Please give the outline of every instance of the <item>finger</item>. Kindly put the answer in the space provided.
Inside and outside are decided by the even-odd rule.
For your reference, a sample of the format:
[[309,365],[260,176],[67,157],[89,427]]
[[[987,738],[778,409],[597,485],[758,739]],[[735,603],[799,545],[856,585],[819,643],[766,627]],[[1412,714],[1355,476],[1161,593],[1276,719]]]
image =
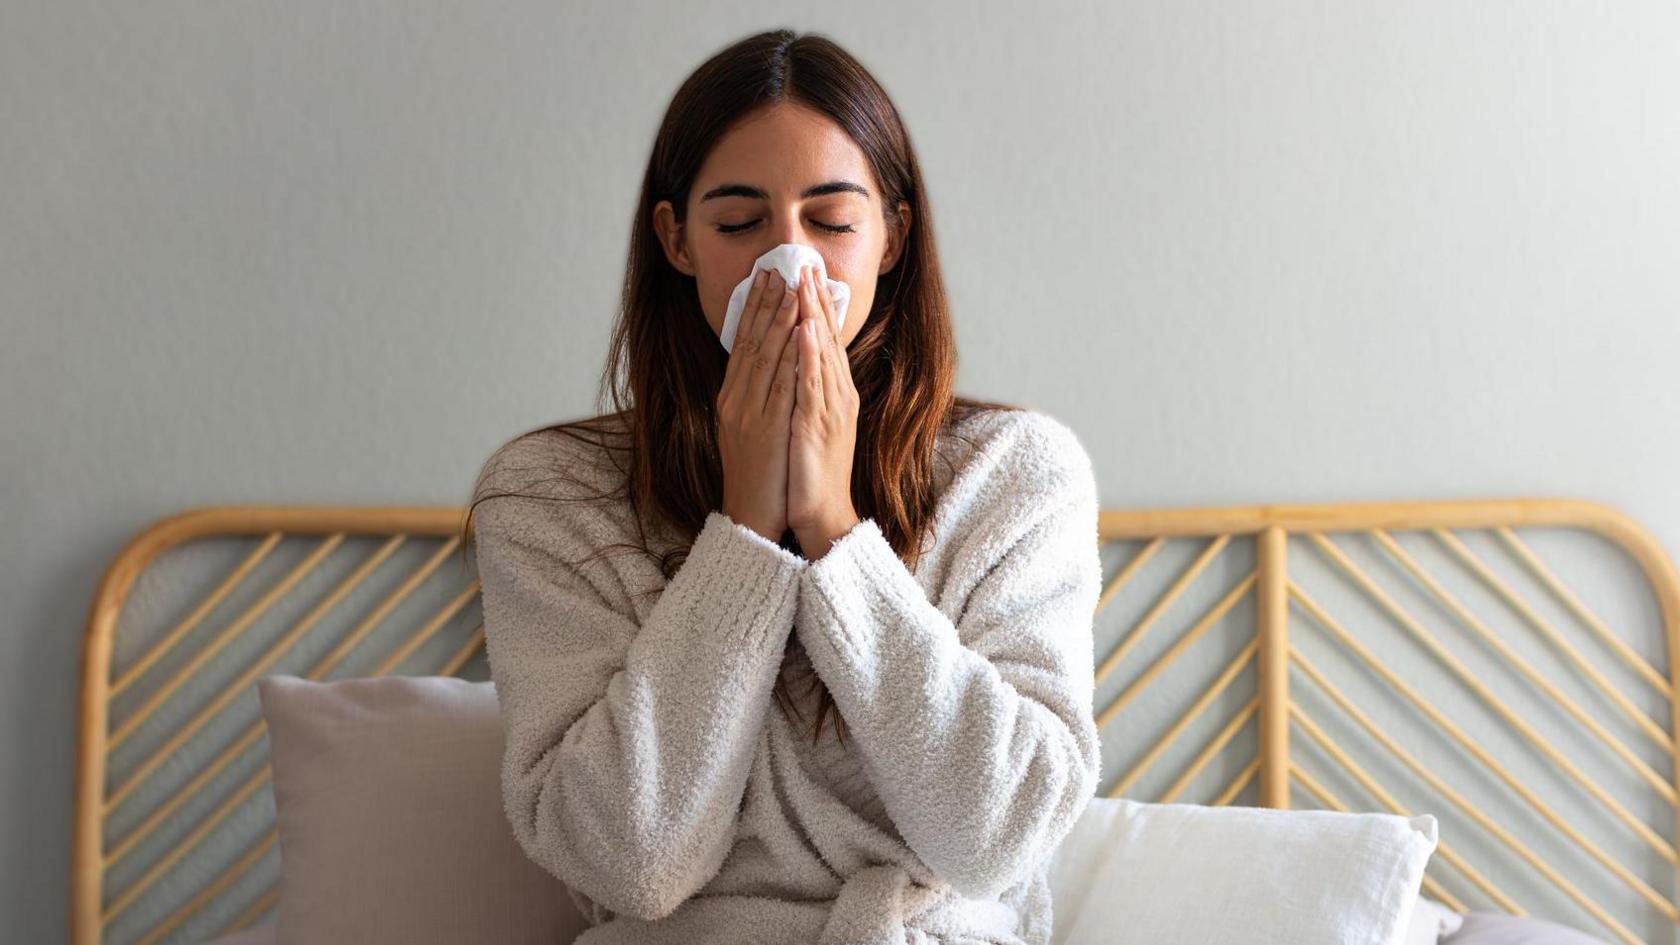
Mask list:
[[837,405],[842,388],[839,376],[840,368],[840,360],[844,355],[828,334],[825,323],[820,319],[815,319],[811,322],[812,328],[811,343],[818,357],[820,380],[824,406]]
[[[796,337],[799,333],[796,326],[790,324],[776,375],[776,382],[772,387],[766,403],[766,409],[772,417],[787,418],[796,407],[797,397],[796,388],[800,381],[795,374],[801,360],[800,346]],[[797,315],[797,304],[791,310]]]
[[836,306],[829,292],[826,277],[822,279],[815,279],[818,299],[827,329],[827,334],[837,345],[840,333]]
[[808,277],[802,284],[812,315],[822,323],[819,327],[819,337],[826,342],[836,337],[837,333],[831,302],[827,297],[826,282],[813,268],[808,271]]
[[765,286],[760,300],[760,304],[755,313],[752,336],[756,345],[762,346],[766,340],[770,323],[781,304],[785,285],[780,273],[772,269],[767,269]]
[[827,345],[833,352],[832,364],[837,384],[834,390],[855,391],[855,387],[851,376],[849,354],[846,347],[840,338],[837,306],[830,294],[825,280],[819,284],[819,297],[823,304],[825,316],[825,324],[828,329]]
[[[838,404],[840,394],[843,389],[840,377],[844,364],[845,352],[831,332],[832,320],[819,317],[812,319],[813,340],[821,354],[820,365],[825,405]],[[813,293],[820,293],[819,286],[813,285]]]
[[820,319],[808,313],[802,320],[796,332],[800,354],[798,382],[799,409],[809,415],[820,416],[825,412],[827,404],[821,345],[814,330]]
[[825,308],[821,299],[824,290],[818,287],[819,280],[814,268],[805,281],[804,290],[820,350],[824,351],[823,366],[829,379],[825,400],[832,401],[841,390],[839,378],[835,374],[839,368],[837,360],[846,356],[833,331],[833,321],[831,311]]
[[[750,385],[751,403],[769,407],[774,381],[783,380],[781,392],[791,399],[791,372],[797,350],[787,351],[787,345],[798,310],[797,295],[790,285],[784,292],[780,304],[773,317],[764,318],[762,341],[754,359]],[[788,378],[781,377],[786,370]]]
[[[811,368],[805,368],[811,376],[809,390],[800,390],[800,397],[811,397],[811,410],[826,413],[831,404],[835,404],[835,359],[823,341],[823,327],[821,318],[811,318],[805,331],[800,331],[801,341],[806,349],[806,362]],[[805,378],[801,377],[800,384],[805,383]]]
[[732,340],[723,384],[726,388],[733,378],[741,374],[743,370],[737,365],[748,360],[754,345],[747,342],[754,337],[754,328],[758,315],[758,310],[766,294],[767,271],[759,270],[752,283],[736,328],[735,336]]

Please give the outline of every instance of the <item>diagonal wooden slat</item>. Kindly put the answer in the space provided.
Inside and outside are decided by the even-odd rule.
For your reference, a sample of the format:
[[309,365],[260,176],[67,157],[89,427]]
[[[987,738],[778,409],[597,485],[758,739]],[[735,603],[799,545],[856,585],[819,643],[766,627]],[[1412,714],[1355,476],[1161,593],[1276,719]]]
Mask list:
[[173,912],[168,917],[139,940],[139,945],[153,945],[178,927],[206,904],[212,901],[266,855],[277,844],[277,834],[270,832],[240,858],[185,904]]
[[1239,730],[1246,722],[1257,714],[1260,699],[1256,696],[1228,721],[1226,725],[1210,740],[1174,782],[1157,799],[1156,803],[1172,803]]
[[1385,531],[1378,529],[1370,532],[1388,554],[1397,561],[1467,628],[1479,637],[1536,688],[1549,697],[1626,764],[1671,806],[1680,805],[1680,797],[1673,786],[1577,703],[1542,674],[1493,631],[1460,600],[1445,588]]
[[1239,772],[1237,776],[1209,802],[1211,806],[1225,806],[1232,802],[1248,784],[1255,779],[1260,767],[1260,760],[1255,758]]
[[[239,696],[249,691],[250,686],[301,639],[330,611],[369,576],[401,546],[407,537],[399,535],[393,537],[366,559],[334,589],[273,644],[236,679],[228,685],[141,761],[129,783],[135,783],[158,767]],[[126,791],[113,796],[120,801]]]
[[[453,552],[458,542],[449,541],[444,543],[418,568],[412,572],[366,616],[327,654],[318,661],[317,668],[324,673],[323,667],[337,666],[347,654],[418,588]],[[156,756],[136,768],[108,797],[104,802],[107,813],[123,802],[161,763],[163,756]]]
[[430,619],[423,624],[406,640],[386,656],[376,667],[371,675],[382,676],[390,673],[474,600],[479,595],[479,583],[475,578]]
[[[1446,530],[1436,529],[1433,533],[1439,542],[1464,566],[1491,590],[1560,653],[1655,744],[1671,757],[1675,755],[1674,738],[1628,699],[1625,694],[1588,660],[1521,595],[1500,578],[1456,536]],[[1631,653],[1620,639],[1610,636],[1615,641],[1610,647],[1636,668],[1636,673],[1642,681],[1662,687],[1661,695],[1669,697],[1666,686],[1643,658]],[[1609,630],[1598,623],[1598,633],[1608,636]],[[1588,615],[1588,619],[1597,624],[1597,619]]]
[[1619,821],[1672,863],[1680,863],[1680,853],[1579,767],[1560,752],[1525,720],[1479,680],[1426,629],[1331,542],[1313,531],[1307,535],[1327,556],[1447,668],[1486,705],[1558,768],[1566,774]]
[[[1292,584],[1296,597],[1318,622],[1410,702],[1539,814],[1607,868],[1615,871],[1620,865],[1574,828],[1455,724],[1378,660],[1315,602],[1296,586]],[[1489,821],[1482,825],[1494,833],[1498,829]],[[1298,654],[1295,661],[1300,664],[1303,660]],[[1430,782],[1440,790],[1440,782]],[[1443,795],[1451,799],[1453,795],[1443,791]],[[1372,727],[1373,737],[1379,729]],[[1389,742],[1391,750],[1399,750]]]
[[1250,641],[1227,665],[1210,685],[1179,718],[1155,743],[1135,765],[1131,771],[1120,779],[1109,792],[1108,797],[1120,797],[1166,750],[1183,730],[1192,722],[1213,699],[1217,697],[1252,660],[1257,648],[1257,642]]
[[326,559],[345,538],[338,533],[318,544],[316,548],[220,633],[202,648],[165,683],[154,692],[126,719],[113,730],[110,736],[108,751],[117,749],[165,702],[188,681],[199,674],[206,663],[256,621],[271,607]]
[[[1590,908],[1577,888],[1570,884],[1547,862],[1460,793],[1449,786],[1432,770],[1399,745],[1303,655],[1298,652],[1292,656],[1295,664],[1378,744],[1451,803],[1457,807],[1554,885],[1586,908]],[[1569,837],[1637,893],[1674,921],[1680,919],[1675,905],[1573,829],[1563,825]]]
[[1118,645],[1095,671],[1096,684],[1101,684],[1131,649],[1141,642],[1150,627],[1183,593],[1217,556],[1230,540],[1230,536],[1223,535],[1211,540],[1203,551],[1129,631]]
[[1135,679],[1096,716],[1098,728],[1104,727],[1154,679],[1163,673],[1178,656],[1221,619],[1247,592],[1255,583],[1255,575],[1251,573],[1235,585],[1188,631],[1182,635],[1150,665],[1148,669]]
[[[1402,817],[1411,817],[1415,812],[1407,809],[1375,779],[1342,750],[1320,726],[1296,704],[1289,707],[1290,720],[1294,720],[1310,738],[1364,789],[1389,811]],[[1449,846],[1446,851],[1436,850],[1480,889],[1507,911],[1517,909],[1517,903],[1482,873],[1469,864]]]
[[1644,681],[1651,685],[1653,691],[1672,702],[1675,698],[1672,686],[1642,657],[1637,654],[1567,587],[1509,527],[1496,527],[1491,530],[1519,560],[1603,643],[1615,653]]
[[280,890],[277,884],[271,887],[242,912],[233,919],[216,934],[217,938],[224,937],[247,928],[258,918],[267,913],[278,905]]
[[1155,538],[1139,551],[1105,587],[1093,612],[1100,614],[1115,596],[1124,589],[1135,575],[1158,551],[1165,543],[1165,539]]
[[278,546],[284,537],[283,533],[275,532],[270,534],[244,559],[184,618],[154,644],[134,664],[115,677],[110,686],[109,697],[114,699],[172,649],[179,640],[196,627]]

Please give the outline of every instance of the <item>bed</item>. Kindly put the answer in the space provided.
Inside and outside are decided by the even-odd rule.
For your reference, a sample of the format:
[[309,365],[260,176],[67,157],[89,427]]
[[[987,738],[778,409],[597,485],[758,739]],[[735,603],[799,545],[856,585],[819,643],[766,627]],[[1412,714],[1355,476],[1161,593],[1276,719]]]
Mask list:
[[[1102,511],[1099,527],[1107,579],[1096,617],[1096,708],[1107,764],[1101,794],[1147,801],[1436,814],[1442,839],[1423,879],[1423,893],[1457,912],[1542,918],[1628,945],[1674,941],[1680,915],[1675,899],[1680,772],[1675,753],[1680,577],[1659,543],[1636,522],[1599,502],[1535,498]],[[463,507],[217,506],[186,511],[143,530],[113,559],[89,609],[82,662],[71,893],[72,944],[188,942],[252,945],[272,940],[279,858],[263,726],[253,683],[271,672],[323,679],[396,674],[488,678]]]

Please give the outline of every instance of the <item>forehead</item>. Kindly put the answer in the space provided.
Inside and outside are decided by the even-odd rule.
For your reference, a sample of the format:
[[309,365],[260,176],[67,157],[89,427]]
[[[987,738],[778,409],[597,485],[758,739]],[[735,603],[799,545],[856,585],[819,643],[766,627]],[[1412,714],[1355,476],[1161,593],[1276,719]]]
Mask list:
[[810,185],[836,179],[853,180],[878,193],[878,187],[863,152],[841,127],[826,116],[802,106],[784,102],[748,115],[723,134],[702,164],[689,199],[695,200],[718,183],[742,183],[765,188],[774,196],[795,195]]

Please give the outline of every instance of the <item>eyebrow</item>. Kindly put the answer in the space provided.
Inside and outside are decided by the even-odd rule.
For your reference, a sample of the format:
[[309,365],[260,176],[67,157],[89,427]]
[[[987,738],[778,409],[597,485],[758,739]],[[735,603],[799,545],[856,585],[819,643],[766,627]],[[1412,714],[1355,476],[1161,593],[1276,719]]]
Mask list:
[[[768,198],[768,192],[761,188],[743,183],[726,183],[708,190],[701,198],[702,202],[715,198],[730,197],[744,197],[762,200]],[[835,193],[854,192],[866,198],[870,197],[870,192],[864,187],[848,180],[833,180],[807,188],[800,194],[801,198],[806,199]]]

